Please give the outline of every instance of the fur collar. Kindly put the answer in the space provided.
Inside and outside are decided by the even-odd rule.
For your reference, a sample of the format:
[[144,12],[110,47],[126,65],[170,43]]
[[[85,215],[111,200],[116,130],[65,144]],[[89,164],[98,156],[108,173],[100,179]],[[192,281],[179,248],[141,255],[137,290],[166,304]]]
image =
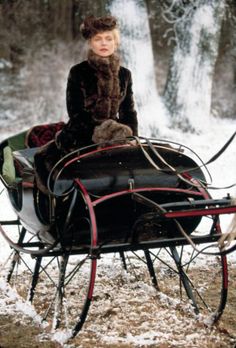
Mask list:
[[92,113],[92,117],[96,124],[100,124],[104,121],[108,119],[115,119],[117,115],[119,108],[120,92],[119,73],[120,65],[120,61],[118,56],[114,54],[108,57],[103,58],[95,54],[90,49],[88,56],[88,62],[91,67],[96,71],[97,81],[97,90],[96,101],[92,108],[90,106],[90,110]]
[[111,74],[118,74],[120,66],[120,60],[118,55],[114,54],[110,56],[106,57],[101,57],[97,55],[91,50],[89,50],[88,55],[88,61],[89,65],[99,72],[100,72],[107,76]]

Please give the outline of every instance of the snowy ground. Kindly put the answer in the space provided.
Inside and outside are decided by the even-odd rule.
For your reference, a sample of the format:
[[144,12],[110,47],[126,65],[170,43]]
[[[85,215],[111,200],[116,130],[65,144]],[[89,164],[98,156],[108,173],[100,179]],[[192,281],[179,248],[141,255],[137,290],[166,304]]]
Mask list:
[[[35,335],[35,339],[44,342],[60,342],[63,347],[178,347],[234,347],[236,340],[236,331],[228,329],[223,315],[223,324],[213,330],[203,324],[203,320],[197,320],[189,312],[186,306],[182,308],[178,301],[156,292],[147,279],[142,266],[138,261],[132,260],[136,269],[136,275],[125,272],[117,255],[113,255],[99,259],[99,267],[98,278],[90,314],[82,332],[75,340],[67,344],[63,343],[66,335],[61,331],[51,335],[45,326],[40,327],[40,333]],[[206,163],[224,144],[236,129],[236,121],[214,120],[213,120],[210,128],[199,135],[178,132],[166,129],[161,132],[165,138],[185,144],[192,148]],[[26,302],[11,288],[5,282],[3,265],[10,252],[9,247],[0,236],[0,262],[1,266],[0,281],[0,317],[10,317],[17,321],[20,317],[22,325],[31,319],[33,326],[40,326],[40,317],[33,306]],[[208,167],[212,176],[212,187],[224,187],[236,182],[236,147],[234,141],[222,156]],[[8,219],[13,213],[4,193],[0,196],[1,202],[1,219]],[[218,190],[212,189],[211,193],[213,197],[223,197],[228,193],[236,197],[236,188]],[[227,319],[232,314],[235,318],[236,304],[233,290],[227,309]],[[229,256],[231,275],[235,278],[236,257],[235,253]],[[222,219],[222,227],[225,232],[231,218],[225,215]],[[207,263],[206,278],[212,273],[211,265]],[[195,266],[204,267],[201,262]],[[1,342],[0,335],[0,346],[5,347]]]

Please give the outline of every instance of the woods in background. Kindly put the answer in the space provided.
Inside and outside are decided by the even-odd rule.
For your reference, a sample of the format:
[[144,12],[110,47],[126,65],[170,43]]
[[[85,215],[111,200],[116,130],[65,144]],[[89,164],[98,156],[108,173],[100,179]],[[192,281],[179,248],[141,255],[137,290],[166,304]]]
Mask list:
[[[0,58],[12,64],[16,69],[25,63],[25,56],[29,51],[36,52],[42,48],[47,46],[51,47],[59,42],[72,47],[73,43],[81,40],[79,29],[82,19],[89,14],[102,15],[109,11],[109,4],[113,0],[0,0]],[[211,3],[211,1],[201,0],[136,0],[145,4],[149,17],[149,24],[151,33],[156,72],[156,77],[159,93],[165,97],[171,113],[185,107],[175,98],[178,85],[174,79],[179,74],[178,67],[174,65],[174,56],[178,47],[182,49],[183,58],[185,53],[182,45],[185,39],[184,32],[188,37],[191,26],[191,22],[194,18],[194,12],[201,6]],[[212,58],[212,101],[217,114],[226,117],[236,117],[236,100],[235,96],[236,84],[236,5],[234,0],[214,0],[212,6],[218,4],[221,13],[215,9],[218,40],[216,44],[217,50]],[[202,48],[209,52],[209,41],[212,37],[206,35],[205,42],[201,40]],[[185,16],[189,10],[189,19]],[[222,20],[217,21],[220,15]]]
[[13,61],[18,60],[19,56],[31,45],[40,45],[50,43],[54,40],[62,40],[68,42],[77,38],[79,33],[79,27],[83,18],[88,15],[93,13],[97,15],[105,13],[106,1],[102,0],[16,0],[2,0],[0,3],[0,56]]

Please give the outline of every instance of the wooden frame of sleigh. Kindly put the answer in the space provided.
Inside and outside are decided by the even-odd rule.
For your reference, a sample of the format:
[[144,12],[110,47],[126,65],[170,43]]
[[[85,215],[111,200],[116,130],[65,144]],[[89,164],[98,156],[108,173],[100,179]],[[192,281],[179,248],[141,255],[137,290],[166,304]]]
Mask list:
[[[232,204],[231,197],[212,199],[208,191],[207,180],[209,173],[200,158],[190,149],[180,144],[155,139],[135,138],[136,145],[130,145],[129,141],[89,146],[70,153],[58,162],[52,170],[48,179],[48,196],[37,189],[35,182],[33,162],[34,148],[25,148],[25,133],[9,138],[1,144],[1,178],[17,218],[10,220],[2,219],[0,227],[1,233],[12,249],[6,273],[7,281],[18,287],[20,294],[28,297],[44,320],[53,322],[53,328],[65,327],[69,329],[69,336],[74,337],[82,327],[88,313],[94,290],[97,266],[100,258],[109,253],[117,253],[125,269],[130,272],[132,264],[129,255],[136,256],[140,262],[146,265],[150,279],[157,291],[166,292],[168,296],[179,299],[191,306],[194,316],[201,314],[214,323],[220,318],[226,305],[228,282],[226,254],[220,252],[217,242],[221,235],[219,215],[236,213],[236,206]],[[213,270],[206,277],[205,266]],[[198,262],[202,265],[196,273]]]

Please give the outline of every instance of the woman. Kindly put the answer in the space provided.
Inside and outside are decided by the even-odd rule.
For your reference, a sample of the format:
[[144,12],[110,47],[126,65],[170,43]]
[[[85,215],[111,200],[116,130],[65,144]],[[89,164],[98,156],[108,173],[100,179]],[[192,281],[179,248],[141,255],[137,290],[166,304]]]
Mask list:
[[[124,131],[129,135],[137,135],[137,116],[134,107],[131,76],[130,72],[125,68],[120,66],[119,58],[116,53],[119,43],[119,34],[116,19],[110,16],[97,18],[91,16],[86,18],[81,28],[82,34],[89,44],[88,59],[82,63],[78,64],[71,68],[69,75],[67,87],[67,109],[70,120],[57,138],[57,145],[65,151],[83,146],[89,145],[94,141],[95,143],[99,142],[99,138],[92,139],[95,127],[101,125],[104,121],[113,120],[118,123],[111,122],[120,129],[119,124],[127,125],[130,129],[123,127]],[[104,126],[104,140],[106,137],[106,132]]]
[[69,74],[66,94],[69,119],[67,123],[56,137],[55,141],[43,148],[35,157],[35,165],[38,176],[38,183],[41,189],[42,180],[45,189],[45,185],[48,173],[57,160],[63,155],[77,148],[96,143],[124,138],[132,135],[137,136],[138,130],[137,114],[135,110],[134,105],[131,74],[129,70],[121,66],[119,58],[116,52],[119,45],[119,34],[116,17],[110,16],[99,17],[89,16],[84,21],[81,27],[81,32],[83,36],[87,41],[89,47],[87,60],[72,67]]

